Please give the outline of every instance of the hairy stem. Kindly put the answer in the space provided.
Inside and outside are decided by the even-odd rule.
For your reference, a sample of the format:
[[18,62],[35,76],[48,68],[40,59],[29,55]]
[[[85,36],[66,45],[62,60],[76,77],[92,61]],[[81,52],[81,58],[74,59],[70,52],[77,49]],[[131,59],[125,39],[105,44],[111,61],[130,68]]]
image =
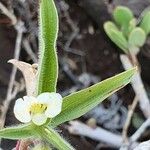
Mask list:
[[59,150],[75,150],[71,145],[60,136],[57,132],[50,128],[45,127],[39,128],[38,133],[39,131],[39,133],[42,138],[43,139],[44,139],[49,143],[53,145],[53,146]]

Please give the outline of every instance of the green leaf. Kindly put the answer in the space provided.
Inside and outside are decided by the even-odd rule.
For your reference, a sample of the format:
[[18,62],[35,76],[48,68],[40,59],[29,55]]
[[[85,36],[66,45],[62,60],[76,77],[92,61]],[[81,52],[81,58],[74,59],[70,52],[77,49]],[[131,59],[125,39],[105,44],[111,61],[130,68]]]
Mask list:
[[104,24],[104,29],[109,38],[122,50],[126,53],[128,53],[128,43],[122,32],[119,31],[115,25],[115,24],[109,21]]
[[113,13],[113,17],[115,21],[119,26],[120,24],[121,30],[126,37],[128,37],[129,25],[130,21],[133,19],[133,15],[132,11],[128,8],[123,6],[120,6],[116,7],[116,8]]
[[80,91],[72,94],[68,96],[64,97],[63,101],[63,105],[61,113],[53,119],[50,125],[54,127],[67,121],[69,121],[77,118],[83,115],[92,109],[108,97],[112,94],[120,89],[126,85],[130,82],[132,77],[136,71],[136,68],[133,68],[120,74],[105,80],[101,82],[90,87]]
[[56,8],[53,0],[39,0],[41,1],[40,4],[39,20],[40,32],[39,36],[40,50],[40,61],[38,73],[38,94],[45,92],[54,92],[56,91],[56,87],[58,75],[58,62],[56,50],[56,42],[58,31],[58,16]]
[[129,22],[128,32],[128,36],[132,30],[136,27],[137,20],[135,18],[133,19]]
[[143,29],[138,27],[137,27],[133,29],[129,35],[129,39],[128,40],[129,44],[129,48],[130,52],[136,55],[140,50],[140,47],[143,46],[146,40],[146,35]]
[[44,140],[45,140],[50,144],[52,145],[59,150],[75,150],[69,143],[60,136],[57,132],[50,128],[44,127],[40,127],[42,128],[38,128],[36,131],[39,136],[40,137]]
[[133,29],[129,36],[128,43],[129,41],[129,46],[134,47],[139,47],[143,46],[146,40],[146,35],[143,29],[142,29],[138,27],[137,27]]
[[131,19],[133,19],[133,15],[132,11],[128,8],[123,6],[120,6],[116,7],[116,8],[113,13],[113,17],[116,23],[120,25],[120,26],[124,26],[128,25]]
[[140,27],[144,30],[147,35],[150,33],[150,11],[146,12],[141,22]]
[[30,138],[34,136],[34,134],[31,129],[32,129],[32,125],[27,125],[27,124],[25,125],[21,125],[9,127],[5,128],[0,130],[0,138],[11,139],[15,140],[16,139],[23,139]]

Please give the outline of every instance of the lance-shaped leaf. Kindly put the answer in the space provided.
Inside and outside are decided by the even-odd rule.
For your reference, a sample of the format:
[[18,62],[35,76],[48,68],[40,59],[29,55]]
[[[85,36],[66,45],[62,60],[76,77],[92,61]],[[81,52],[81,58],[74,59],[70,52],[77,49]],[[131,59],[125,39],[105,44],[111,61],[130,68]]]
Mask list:
[[130,82],[132,77],[136,71],[136,68],[133,68],[120,74],[105,80],[88,88],[72,94],[68,96],[64,97],[63,102],[62,112],[51,121],[51,126],[55,127],[56,126],[67,121],[69,121],[77,118],[81,116],[86,113],[92,109],[101,102],[112,94],[120,89]]
[[31,131],[35,131],[33,130],[32,129],[32,125],[26,125],[28,124],[24,125],[23,125],[8,127],[0,130],[0,138],[11,139],[15,140],[16,139],[23,139],[30,138],[36,135]]
[[144,30],[147,35],[150,33],[150,11],[146,12],[141,22],[140,27]]
[[104,29],[109,38],[122,50],[126,53],[128,53],[128,43],[122,32],[120,32],[113,22],[108,21],[108,23],[107,21],[104,25]]
[[58,31],[58,16],[56,8],[53,0],[40,0],[40,4],[39,21],[40,28],[39,39],[40,51],[39,49],[40,57],[40,61],[38,73],[38,94],[45,92],[54,92],[56,91],[56,87],[58,74],[58,63],[56,49],[56,42]]

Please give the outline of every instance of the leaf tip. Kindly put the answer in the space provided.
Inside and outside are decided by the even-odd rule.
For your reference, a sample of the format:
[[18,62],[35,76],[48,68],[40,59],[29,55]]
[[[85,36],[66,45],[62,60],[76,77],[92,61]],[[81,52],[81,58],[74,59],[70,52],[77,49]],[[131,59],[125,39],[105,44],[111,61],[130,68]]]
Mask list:
[[11,59],[6,62],[9,63],[13,64],[16,60],[15,59]]
[[134,74],[137,73],[138,69],[138,66],[136,66],[133,68]]
[[130,73],[130,79],[132,79],[132,78],[138,71],[138,67],[136,66],[128,70]]

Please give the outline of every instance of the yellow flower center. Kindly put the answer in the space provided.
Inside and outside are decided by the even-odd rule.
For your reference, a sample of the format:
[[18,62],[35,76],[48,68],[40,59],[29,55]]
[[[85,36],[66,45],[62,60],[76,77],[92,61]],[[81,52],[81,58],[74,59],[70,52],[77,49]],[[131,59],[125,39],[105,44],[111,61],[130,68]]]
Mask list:
[[32,104],[30,108],[30,112],[32,115],[35,114],[40,114],[44,112],[47,108],[47,105],[38,103],[33,103],[35,104]]

